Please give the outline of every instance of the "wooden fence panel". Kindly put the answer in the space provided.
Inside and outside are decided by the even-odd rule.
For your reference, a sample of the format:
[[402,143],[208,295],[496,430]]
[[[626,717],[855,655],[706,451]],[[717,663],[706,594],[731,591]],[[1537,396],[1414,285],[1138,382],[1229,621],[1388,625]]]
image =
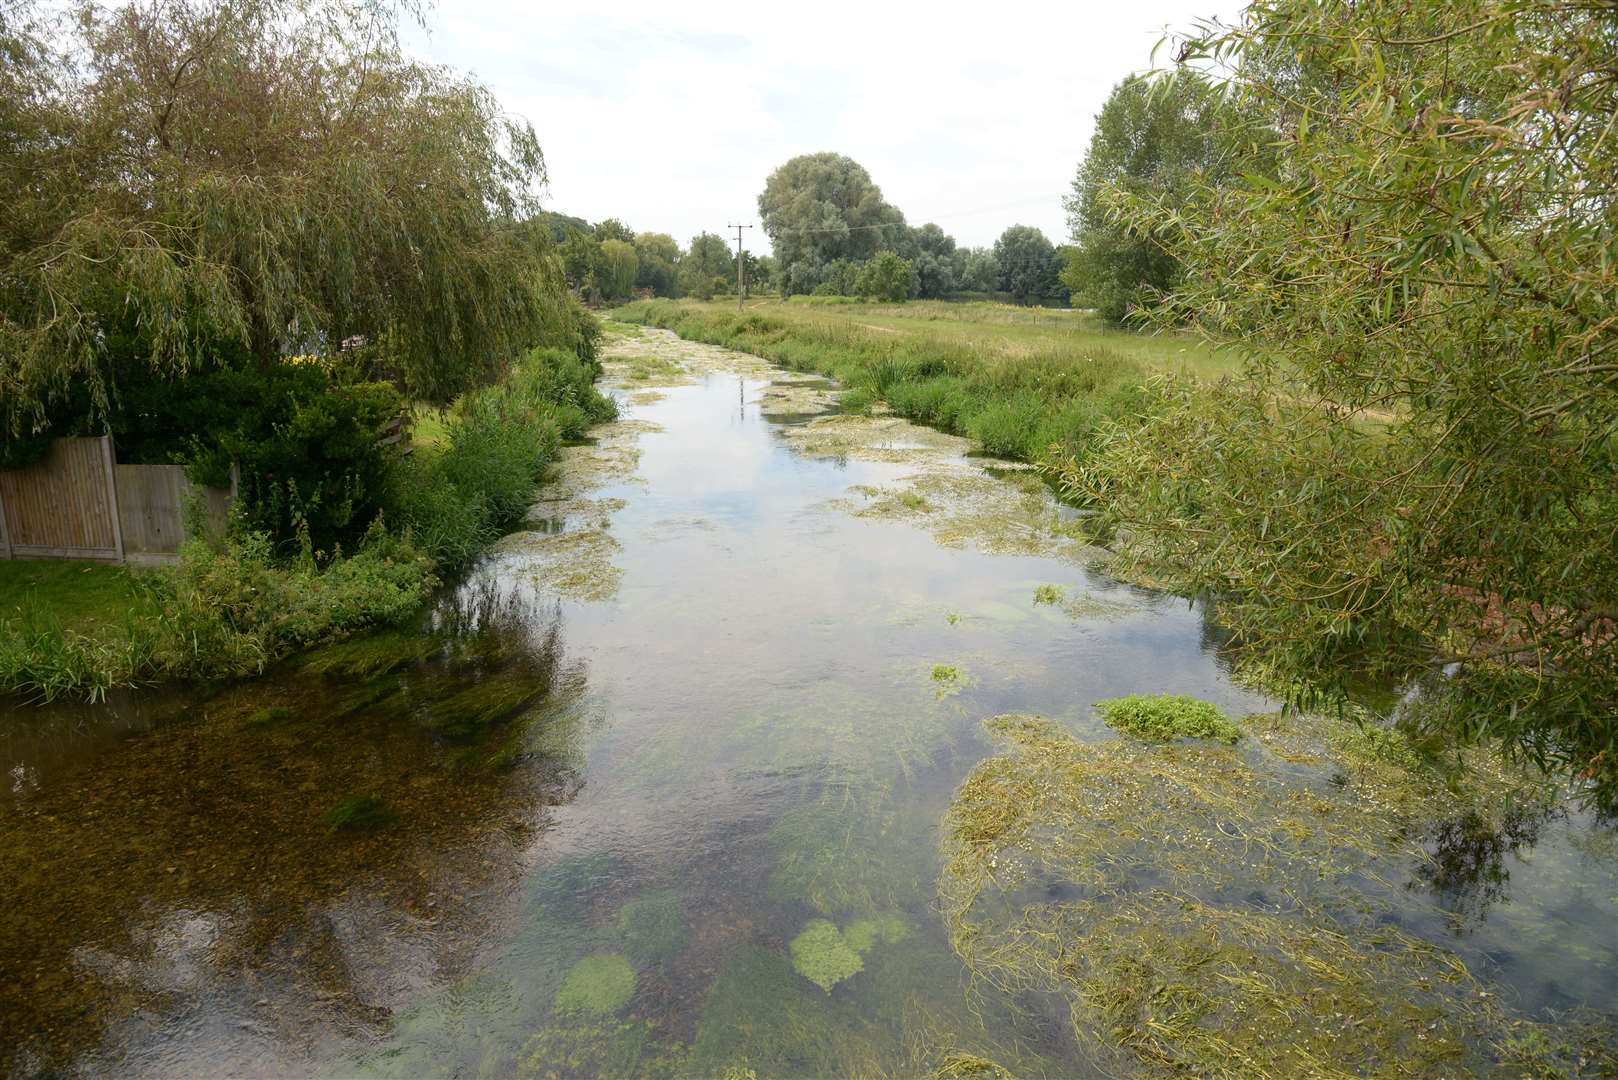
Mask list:
[[51,557],[122,560],[123,550],[115,493],[110,437],[56,439],[45,459],[22,470],[0,471],[0,507],[11,557]]
[[[178,465],[118,465],[114,469],[117,500],[126,558],[177,554],[186,536],[186,517],[196,488],[186,479],[183,468]],[[222,534],[226,526],[233,490],[202,487],[200,510],[206,530],[211,535]]]

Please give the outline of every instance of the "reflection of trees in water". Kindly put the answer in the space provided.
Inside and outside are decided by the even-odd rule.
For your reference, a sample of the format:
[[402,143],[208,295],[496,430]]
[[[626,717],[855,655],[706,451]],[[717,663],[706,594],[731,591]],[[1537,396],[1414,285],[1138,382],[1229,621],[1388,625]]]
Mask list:
[[1488,907],[1506,897],[1511,875],[1506,860],[1523,848],[1535,845],[1547,820],[1566,815],[1564,810],[1539,806],[1509,808],[1495,823],[1472,811],[1441,823],[1434,831],[1428,843],[1428,859],[1418,867],[1411,887],[1433,892],[1457,932],[1470,932],[1486,918]]
[[[359,639],[291,664],[271,678],[226,689],[202,702],[186,720],[87,751],[79,763],[0,811],[0,906],[0,1028],[12,1033],[0,1070],[27,1073],[55,1070],[105,1041],[109,1061],[170,1038],[162,1062],[188,1069],[264,1067],[267,1044],[293,1064],[310,1040],[375,1023],[403,988],[398,971],[439,978],[464,961],[499,910],[476,896],[501,897],[548,806],[572,797],[577,781],[554,754],[586,677],[582,664],[565,660],[560,609],[554,602],[490,585],[440,605],[430,634],[396,631]],[[358,794],[384,802],[393,823],[378,829],[336,828],[329,811]],[[219,1055],[252,1052],[252,1062],[233,1062]]]

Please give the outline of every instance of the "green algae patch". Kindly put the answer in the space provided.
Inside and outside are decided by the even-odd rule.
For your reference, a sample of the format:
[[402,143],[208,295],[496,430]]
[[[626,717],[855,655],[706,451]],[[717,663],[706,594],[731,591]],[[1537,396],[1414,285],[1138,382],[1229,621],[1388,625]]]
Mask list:
[[843,931],[844,938],[850,947],[862,955],[868,953],[877,943],[897,944],[909,937],[910,925],[901,917],[894,914],[876,917],[859,919],[849,924]]
[[381,828],[391,824],[396,820],[396,815],[380,796],[373,794],[361,794],[345,798],[325,814],[323,819],[331,832],[355,831]]
[[855,949],[833,923],[824,919],[811,919],[790,944],[790,952],[795,970],[828,993],[838,983],[860,972],[864,965],[859,950]]
[[1109,726],[1141,739],[1159,741],[1187,738],[1204,739],[1231,744],[1241,739],[1241,730],[1221,711],[1210,703],[1182,695],[1130,695],[1096,702],[1096,708]]
[[624,955],[613,953],[588,956],[581,960],[569,971],[556,995],[554,1005],[557,1012],[580,1012],[606,1016],[615,1013],[628,1003],[634,992],[636,984],[635,970]]
[[[1400,929],[1385,896],[1365,884],[1415,874],[1432,859],[1423,842],[1436,824],[1464,810],[1487,816],[1541,791],[1535,776],[1471,772],[1448,786],[1380,759],[1350,760],[1331,748],[1340,724],[1323,718],[1262,718],[1260,745],[1246,750],[1204,743],[1080,742],[1048,719],[1004,715],[986,723],[1005,751],[981,763],[960,789],[945,818],[939,901],[955,949],[973,977],[1005,992],[1053,994],[1067,1000],[1075,1050],[1104,1074],[1239,1076],[1456,1075],[1485,1070],[1524,1047],[1523,1035],[1542,1026],[1505,1014],[1496,994],[1450,951]],[[1563,1039],[1535,1069],[1569,1064],[1557,1055],[1594,1052]],[[1299,770],[1304,746],[1317,769]]]

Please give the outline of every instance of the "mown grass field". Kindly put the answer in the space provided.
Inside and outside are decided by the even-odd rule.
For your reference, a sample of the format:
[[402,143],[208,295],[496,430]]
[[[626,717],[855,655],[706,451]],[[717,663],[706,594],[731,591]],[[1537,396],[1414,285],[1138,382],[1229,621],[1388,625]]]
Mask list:
[[844,405],[857,410],[881,401],[902,416],[975,439],[990,453],[1026,461],[1085,455],[1110,422],[1135,420],[1151,412],[1159,398],[1152,381],[1160,376],[1209,382],[1238,372],[1240,360],[1184,337],[1144,335],[1109,329],[1088,313],[981,302],[958,303],[929,301],[894,304],[760,300],[739,311],[733,302],[642,301],[615,310],[616,320],[671,328],[684,337],[752,352],[794,369],[828,374],[849,386]]

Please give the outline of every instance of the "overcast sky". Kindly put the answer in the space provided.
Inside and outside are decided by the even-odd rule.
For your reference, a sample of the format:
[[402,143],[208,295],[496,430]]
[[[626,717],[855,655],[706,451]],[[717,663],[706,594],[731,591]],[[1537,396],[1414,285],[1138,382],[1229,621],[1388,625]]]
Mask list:
[[[989,245],[1008,224],[1032,224],[1060,243],[1068,235],[1061,201],[1090,137],[1093,119],[1115,82],[1146,67],[1165,27],[1183,28],[1199,17],[1234,14],[1237,5],[1217,0],[1125,0],[1102,3],[941,5],[865,3],[615,3],[611,8],[497,0],[445,0],[408,39],[413,53],[475,73],[511,111],[531,121],[539,136],[551,174],[547,207],[595,221],[616,215],[636,230],[670,232],[684,245],[701,230],[722,232],[729,222],[757,223],[757,197],[772,170],[797,153],[835,150],[860,162],[912,225],[935,221],[965,245]],[[767,244],[755,229],[749,247]]]

